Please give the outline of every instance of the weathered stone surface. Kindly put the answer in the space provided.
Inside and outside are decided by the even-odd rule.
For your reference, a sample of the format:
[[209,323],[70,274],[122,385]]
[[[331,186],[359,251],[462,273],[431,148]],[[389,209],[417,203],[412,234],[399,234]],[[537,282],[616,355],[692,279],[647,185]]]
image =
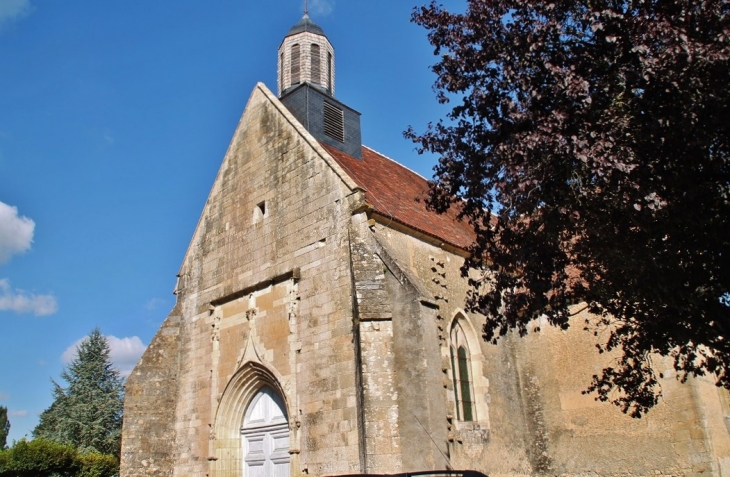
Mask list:
[[175,450],[175,439],[174,428],[179,366],[181,316],[179,307],[175,307],[165,321],[133,372],[126,381],[122,447],[121,452],[121,475],[150,476],[165,475],[174,466]]

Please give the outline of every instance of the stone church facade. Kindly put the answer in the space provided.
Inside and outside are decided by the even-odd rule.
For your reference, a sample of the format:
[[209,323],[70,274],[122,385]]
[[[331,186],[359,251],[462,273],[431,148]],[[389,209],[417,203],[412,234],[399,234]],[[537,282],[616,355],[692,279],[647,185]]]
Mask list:
[[[261,84],[255,86],[214,183],[177,277],[177,302],[127,381],[120,476],[248,477],[385,473],[470,468],[492,475],[685,475],[730,476],[730,397],[705,378],[679,384],[670,370],[663,373],[661,403],[641,420],[628,418],[616,408],[581,394],[591,376],[604,365],[580,325],[565,332],[549,328],[522,339],[508,335],[495,347],[480,339],[483,318],[462,310],[467,286],[459,271],[472,234],[453,214],[437,215],[424,209],[427,181],[390,159],[360,144],[360,114],[334,98],[334,50],[323,31],[306,16],[288,32],[280,47],[278,97]],[[668,363],[658,362],[663,371],[672,368]]]

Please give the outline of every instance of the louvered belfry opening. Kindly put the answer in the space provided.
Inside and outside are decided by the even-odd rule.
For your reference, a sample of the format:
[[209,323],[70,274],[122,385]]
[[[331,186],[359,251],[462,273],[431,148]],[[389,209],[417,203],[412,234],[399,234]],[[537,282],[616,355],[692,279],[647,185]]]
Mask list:
[[311,44],[311,48],[310,52],[311,56],[311,81],[316,84],[322,84],[321,71],[321,59],[320,46],[316,44]]
[[306,13],[301,20],[290,29],[279,47],[279,96],[281,101],[306,130],[318,141],[333,147],[357,159],[362,161],[362,151],[360,113],[335,98],[335,60],[333,47],[323,30],[312,21]]
[[294,85],[300,83],[301,65],[300,44],[294,44],[291,49],[291,83]]
[[305,82],[288,90],[280,99],[284,105],[310,134],[318,141],[325,143],[359,160],[362,160],[362,150],[360,118],[360,113],[329,95],[321,86]]
[[309,83],[318,87],[329,96],[334,96],[335,78],[334,50],[324,31],[305,14],[300,21],[289,30],[279,47],[279,73],[278,84],[279,96],[281,97],[302,83]]
[[326,101],[324,103],[324,133],[331,138],[343,142],[345,141],[344,120],[344,113],[342,109],[337,107]]

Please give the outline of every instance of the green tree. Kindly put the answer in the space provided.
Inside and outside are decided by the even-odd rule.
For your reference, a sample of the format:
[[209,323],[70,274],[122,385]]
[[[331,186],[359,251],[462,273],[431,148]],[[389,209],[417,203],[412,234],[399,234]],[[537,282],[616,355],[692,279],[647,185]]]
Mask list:
[[6,449],[7,445],[7,439],[11,425],[7,414],[7,408],[4,406],[0,406],[0,450]]
[[77,459],[77,451],[72,446],[39,438],[31,441],[21,440],[17,442],[9,449],[0,452],[0,477],[74,477],[80,468],[80,464]]
[[31,441],[21,440],[17,442],[9,449],[0,451],[0,477],[112,477],[118,474],[119,462],[116,456],[92,452],[88,453],[81,453],[73,446],[52,441],[41,438],[37,438]]
[[455,205],[477,234],[462,272],[472,278],[467,307],[488,317],[483,336],[493,343],[512,329],[526,335],[533,319],[543,314],[553,326],[568,328],[573,304],[583,302],[597,318],[584,324],[600,338],[599,351],[615,350],[620,358],[593,378],[587,389],[638,417],[658,402],[658,382],[650,360],[653,353],[673,358],[678,377],[713,374],[718,385],[730,389],[730,86],[730,3],[726,0],[468,0],[465,14],[452,14],[435,3],[415,9],[412,20],[429,30],[428,37],[440,58],[433,68],[437,76],[435,87],[440,103],[456,102],[446,120],[433,124],[423,133],[405,132],[421,149],[440,156],[428,204],[438,212]]
[[120,450],[121,430],[123,406],[123,381],[117,370],[112,367],[109,356],[109,344],[98,328],[92,331],[79,345],[77,358],[63,371],[62,378],[68,385],[64,387],[53,381],[54,402],[41,414],[39,423],[33,432],[34,436],[74,446],[82,453],[95,452],[103,454],[119,455]]
[[119,462],[118,457],[106,454],[87,453],[85,454],[80,454],[77,459],[80,469],[75,477],[112,477],[119,473]]

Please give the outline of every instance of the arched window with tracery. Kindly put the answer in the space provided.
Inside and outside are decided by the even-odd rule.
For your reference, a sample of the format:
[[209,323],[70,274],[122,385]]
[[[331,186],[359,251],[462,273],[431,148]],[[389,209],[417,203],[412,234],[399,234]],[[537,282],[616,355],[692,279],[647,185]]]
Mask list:
[[464,330],[462,326],[461,319],[456,318],[453,323],[450,334],[450,339],[451,343],[450,347],[452,374],[457,420],[462,421],[477,421],[474,393],[473,376],[471,362],[471,354]]

